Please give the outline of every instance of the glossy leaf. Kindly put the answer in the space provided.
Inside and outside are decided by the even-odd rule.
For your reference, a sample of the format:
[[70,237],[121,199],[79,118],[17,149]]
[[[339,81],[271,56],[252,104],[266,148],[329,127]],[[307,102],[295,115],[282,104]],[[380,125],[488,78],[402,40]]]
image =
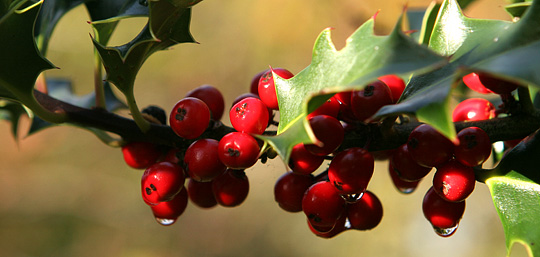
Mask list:
[[[336,92],[355,89],[361,89],[368,83],[385,74],[396,74],[405,75],[414,72],[423,71],[443,64],[446,60],[429,50],[401,32],[401,19],[391,34],[386,36],[379,36],[373,34],[374,18],[367,21],[350,36],[345,47],[338,52],[331,40],[331,29],[324,30],[319,36],[315,43],[311,64],[292,78],[287,80],[281,78],[274,74],[280,112],[280,120],[277,137],[266,137],[270,144],[286,146],[278,149],[283,159],[287,161],[290,150],[295,145],[302,142],[309,143],[316,142],[307,123],[303,121],[308,112],[315,109],[319,106]],[[297,136],[292,138],[286,132],[290,129],[294,129]]]
[[[447,66],[435,71],[412,78],[406,89],[398,105],[383,107],[377,115],[385,115],[401,113],[424,113],[420,120],[430,124],[451,139],[455,138],[455,131],[451,123],[451,117],[446,114],[442,116],[434,112],[432,108],[444,109],[452,91],[460,82],[462,76],[471,71],[483,71],[504,79],[509,79],[526,84],[540,85],[540,78],[534,74],[540,69],[540,64],[531,60],[538,60],[534,56],[538,55],[540,35],[540,5],[538,1],[532,4],[527,13],[518,22],[511,22],[499,20],[488,20],[469,18],[464,16],[455,0],[447,0],[441,6],[429,40],[429,47],[435,51],[450,58],[450,62]],[[425,97],[426,92],[435,97]]]
[[505,233],[507,250],[509,255],[514,243],[522,243],[528,251],[530,256],[540,256],[540,230],[538,229],[540,226],[540,185],[536,182],[529,179],[518,172],[512,171],[504,176],[500,176],[489,178],[486,182],[490,190],[496,208],[502,223]]
[[37,16],[41,2],[35,3],[28,1],[18,1],[17,4],[0,17],[0,33],[4,39],[8,38],[11,40],[0,40],[0,56],[2,56],[2,60],[10,60],[0,62],[0,97],[8,98],[20,101],[33,98],[32,94],[35,80],[43,70],[55,68],[52,64],[44,58],[37,48],[32,34],[34,22]]
[[26,110],[21,104],[14,102],[0,99],[0,119],[9,121],[11,124],[11,132],[15,140],[18,140],[18,130],[19,120],[22,115],[26,114]]

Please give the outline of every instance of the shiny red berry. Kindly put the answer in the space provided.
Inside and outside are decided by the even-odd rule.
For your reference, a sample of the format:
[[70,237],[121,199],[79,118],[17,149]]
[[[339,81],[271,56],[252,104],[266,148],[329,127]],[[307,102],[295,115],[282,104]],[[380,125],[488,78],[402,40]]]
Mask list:
[[192,143],[187,149],[185,153],[184,160],[185,166],[189,175],[191,178],[200,182],[205,182],[210,181],[220,175],[225,171],[226,167],[219,159],[218,148],[219,141],[212,139],[201,139]]
[[127,165],[133,168],[138,169],[144,169],[148,167],[153,164],[161,157],[162,153],[158,147],[154,144],[149,142],[130,142],[123,146],[122,147],[122,151],[123,157]]
[[348,228],[346,223],[347,221],[347,217],[346,215],[342,215],[342,217],[337,220],[333,227],[329,228],[320,228],[314,225],[312,225],[308,218],[307,221],[310,231],[314,234],[319,237],[328,239],[336,236],[342,232],[347,230]]
[[387,75],[379,77],[378,79],[385,83],[390,89],[391,90],[393,103],[397,103],[400,98],[406,86],[404,81],[399,76],[392,74],[388,75]]
[[478,74],[476,73],[469,73],[462,78],[464,84],[472,90],[479,93],[484,94],[489,94],[494,92],[484,86],[480,80]]
[[433,188],[441,197],[447,201],[458,202],[465,200],[473,191],[475,187],[475,175],[473,170],[471,167],[465,166],[455,160],[452,160],[438,167],[433,178]]
[[200,99],[192,97],[188,97],[181,100],[175,104],[170,115],[170,125],[174,132],[179,136],[186,139],[194,139],[202,135],[208,126],[210,119],[210,110],[206,104]]
[[324,156],[320,156],[313,154],[306,149],[303,143],[293,146],[290,157],[288,166],[292,169],[292,171],[297,173],[304,174],[311,174],[320,167],[324,160]]
[[315,136],[321,144],[320,145],[314,144],[306,144],[305,147],[308,151],[316,155],[323,156],[327,155],[333,152],[340,146],[343,141],[344,137],[344,130],[342,125],[337,119],[327,115],[320,115],[312,117],[309,122]]
[[191,202],[198,206],[202,208],[210,208],[216,206],[217,202],[213,193],[212,188],[212,182],[199,182],[190,178],[187,185],[187,191]]
[[250,167],[254,165],[257,161],[259,156],[260,148],[258,143],[256,139],[252,136],[246,133],[238,132],[232,132],[222,137],[219,142],[218,149],[219,158],[223,164],[230,168],[235,169],[245,169]]
[[410,134],[407,143],[408,149],[411,156],[417,163],[425,167],[435,167],[447,161],[452,157],[454,149],[454,145],[451,141],[428,124],[422,124],[415,128]]
[[302,202],[302,208],[310,223],[318,228],[322,232],[321,228],[328,228],[327,231],[331,229],[342,215],[344,215],[346,208],[345,200],[340,195],[340,194],[331,182],[325,181],[314,183],[305,193]]
[[345,92],[340,92],[334,95],[335,98],[339,101],[340,105],[340,109],[338,114],[338,118],[346,122],[350,122],[352,123],[357,121],[357,120],[352,110],[351,103],[351,97],[352,91],[343,91]]
[[281,68],[274,68],[265,72],[261,77],[259,81],[258,88],[258,94],[261,99],[267,107],[275,110],[279,109],[275,84],[274,82],[273,73],[284,79],[288,79],[294,76],[291,72],[285,69]]
[[404,144],[399,147],[396,150],[390,158],[390,164],[397,175],[403,180],[411,182],[418,181],[427,175],[431,171],[432,167],[425,167],[418,164],[412,157],[409,151],[407,144]]
[[365,191],[374,171],[374,160],[372,155],[365,149],[357,147],[353,147],[336,154],[330,163],[328,170],[328,177],[330,181],[336,188],[340,194],[360,194]]
[[223,96],[221,92],[216,88],[210,85],[202,85],[190,91],[186,95],[186,97],[192,97],[197,98],[203,101],[208,107],[211,113],[211,119],[218,121],[220,120],[223,114],[225,106]]
[[513,82],[498,78],[486,73],[477,73],[479,81],[488,89],[497,94],[502,95],[507,95],[509,94],[516,89],[519,85]]
[[486,99],[480,98],[470,98],[459,103],[454,109],[452,114],[452,118],[454,122],[463,121],[474,121],[485,120],[493,118],[496,116],[495,109],[494,105]]
[[418,185],[421,179],[420,180],[412,181],[407,181],[401,178],[393,167],[391,162],[388,163],[389,167],[389,174],[394,185],[397,190],[402,193],[407,194],[414,192]]
[[269,119],[269,115],[268,110],[265,104],[261,100],[252,97],[248,97],[243,99],[238,102],[231,108],[230,113],[230,120],[233,127],[239,132],[251,133],[256,134],[262,134],[265,130],[268,124]]
[[427,191],[424,197],[422,207],[425,218],[428,220],[437,231],[446,230],[450,232],[444,233],[440,233],[441,236],[449,236],[453,234],[454,230],[458,225],[462,217],[465,210],[465,201],[457,202],[450,202],[445,200],[438,195],[432,187]]
[[141,190],[144,201],[150,205],[155,205],[161,202],[170,201],[183,187],[185,179],[184,170],[179,165],[168,162],[160,162],[152,165],[146,169],[141,178]]
[[350,223],[352,229],[363,230],[369,230],[374,228],[381,222],[383,214],[383,207],[381,202],[377,196],[373,193],[367,190],[358,201],[348,204],[347,209],[347,216]]
[[335,118],[337,118],[339,113],[340,108],[340,104],[336,97],[332,97],[327,100],[320,106],[312,112],[307,115],[307,119],[309,119],[312,117],[319,115],[326,115],[331,116]]
[[248,178],[243,170],[239,170],[227,169],[224,173],[217,177],[212,183],[212,188],[216,199],[218,203],[222,206],[228,207],[232,207],[237,206],[244,202],[249,192],[249,182]]
[[456,160],[457,160],[464,165],[472,167],[480,165],[484,163],[488,159],[491,154],[492,150],[492,145],[489,137],[485,131],[477,127],[468,127],[458,132],[457,137],[459,141],[459,144],[455,146],[454,154]]
[[261,71],[253,76],[253,77],[250,83],[250,93],[256,95],[258,98],[258,88],[260,79],[263,74],[269,71],[269,69],[267,69],[262,71]]
[[166,226],[174,224],[178,217],[183,214],[183,213],[187,207],[188,203],[188,197],[187,190],[183,187],[178,194],[176,194],[172,200],[165,202],[161,202],[156,205],[151,206],[151,209],[157,221],[162,225]]
[[302,211],[302,201],[304,194],[310,186],[314,183],[314,179],[312,175],[308,174],[309,175],[300,174],[292,172],[287,172],[280,177],[276,182],[274,188],[274,196],[275,200],[283,210],[290,212],[298,212]]
[[356,90],[352,92],[351,97],[351,107],[352,111],[357,119],[361,121],[366,120],[374,115],[382,106],[386,105],[393,104],[392,94],[389,87],[383,82],[379,80],[369,84],[362,90]]

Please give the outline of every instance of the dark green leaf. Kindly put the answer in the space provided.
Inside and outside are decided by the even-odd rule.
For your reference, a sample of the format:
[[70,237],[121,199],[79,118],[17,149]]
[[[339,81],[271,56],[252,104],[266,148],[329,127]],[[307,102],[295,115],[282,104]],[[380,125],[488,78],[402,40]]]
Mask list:
[[48,0],[44,1],[37,19],[36,22],[34,33],[37,43],[39,49],[45,54],[48,48],[48,44],[54,29],[60,19],[68,12],[72,9],[76,7],[84,2],[84,0]]
[[[517,22],[511,22],[496,20],[486,20],[469,18],[464,16],[455,0],[448,0],[442,4],[429,41],[429,47],[439,53],[450,57],[450,63],[439,70],[417,77],[413,77],[404,92],[399,105],[382,107],[378,115],[385,115],[403,112],[422,113],[421,120],[432,125],[448,137],[452,138],[456,135],[447,111],[445,115],[436,114],[433,110],[446,108],[450,94],[460,81],[461,76],[472,71],[483,71],[505,79],[510,79],[524,84],[529,83],[540,84],[540,78],[537,78],[536,73],[540,66],[537,62],[533,62],[538,54],[538,49],[540,37],[540,4],[534,3],[525,16]],[[426,93],[430,93],[430,97],[422,97]]]
[[12,4],[10,9],[0,17],[0,35],[2,35],[2,40],[0,40],[0,55],[4,61],[0,62],[0,97],[11,99],[20,102],[28,107],[39,111],[50,119],[54,119],[55,115],[47,113],[37,102],[33,96],[34,84],[39,75],[43,70],[55,68],[48,60],[44,58],[37,48],[34,40],[33,31],[33,26],[38,14],[42,1],[35,3],[28,1],[17,1]]
[[150,55],[157,51],[166,49],[174,44],[188,42],[194,42],[189,30],[191,9],[179,8],[175,8],[167,2],[163,0],[158,2],[150,1],[150,17],[149,22],[137,37],[130,42],[124,45],[116,47],[107,47],[94,39],[94,44],[100,54],[107,72],[107,81],[111,82],[125,94],[132,91],[136,75],[144,62]]
[[505,10],[513,17],[515,18],[517,17],[521,17],[525,12],[531,4],[531,2],[522,2],[520,3],[515,3],[505,6]]
[[15,140],[18,140],[18,130],[19,120],[22,115],[26,114],[26,110],[21,104],[14,102],[0,99],[0,119],[10,121],[11,123],[11,131],[13,136]]

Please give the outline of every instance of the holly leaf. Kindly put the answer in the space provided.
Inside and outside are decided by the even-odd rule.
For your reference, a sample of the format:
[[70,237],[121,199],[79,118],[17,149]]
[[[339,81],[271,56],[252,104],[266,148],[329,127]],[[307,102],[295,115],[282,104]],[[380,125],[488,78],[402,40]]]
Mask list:
[[92,22],[91,24],[94,30],[94,34],[96,41],[103,45],[107,44],[111,36],[117,25],[119,20],[131,17],[145,17],[149,15],[148,7],[139,0],[124,0],[120,1],[101,0],[97,1],[89,1],[85,3],[87,9],[91,18]]
[[537,230],[540,226],[540,175],[538,172],[539,163],[537,158],[540,153],[540,137],[537,131],[523,140],[505,155],[497,167],[493,170],[488,172],[491,177],[485,180],[490,190],[492,198],[502,223],[505,233],[507,250],[509,255],[514,243],[522,243],[528,251],[530,256],[540,256],[540,230]]
[[125,94],[129,94],[133,91],[133,87],[136,75],[144,62],[150,55],[157,51],[166,49],[174,44],[188,42],[195,42],[192,37],[189,30],[191,9],[181,8],[175,7],[165,0],[149,2],[150,14],[149,22],[143,29],[139,35],[130,42],[122,46],[108,47],[93,39],[94,45],[102,58],[107,75],[106,80],[113,83],[117,88]]
[[0,119],[10,121],[11,125],[11,132],[13,136],[16,141],[18,140],[18,134],[19,120],[21,116],[27,113],[25,108],[20,104],[12,101],[0,99]]
[[305,120],[306,115],[319,106],[336,92],[362,88],[370,82],[385,74],[396,74],[405,75],[415,72],[421,72],[437,66],[444,64],[446,60],[415,41],[401,32],[401,18],[390,35],[382,36],[374,35],[374,19],[373,17],[356,30],[349,38],[345,47],[337,51],[331,39],[331,29],[324,30],[319,36],[315,43],[311,64],[292,78],[284,79],[273,73],[275,82],[280,112],[280,118],[277,137],[264,137],[286,161],[293,146],[299,143],[317,143],[308,124]]
[[188,8],[202,1],[203,0],[166,0],[168,1],[175,6],[179,7]]
[[28,1],[13,1],[9,8],[0,13],[0,34],[3,40],[0,40],[0,54],[3,60],[10,60],[0,62],[0,97],[9,99],[20,102],[26,105],[34,106],[39,105],[33,96],[34,84],[39,74],[46,69],[51,69],[55,67],[40,53],[36,46],[33,34],[33,27],[39,12],[39,9],[43,1],[36,2]]
[[48,48],[48,44],[55,28],[59,20],[68,12],[74,8],[78,6],[84,2],[84,0],[48,0],[43,3],[35,25],[34,35],[36,39],[37,45],[43,54],[45,54]]
[[[540,67],[540,63],[533,61],[539,52],[540,28],[540,5],[538,1],[534,2],[524,16],[518,22],[510,22],[498,20],[489,20],[469,18],[463,15],[460,8],[455,0],[447,0],[441,6],[429,40],[429,47],[440,54],[450,57],[450,62],[443,68],[411,78],[404,92],[399,104],[381,108],[377,115],[388,115],[402,113],[409,113],[416,114],[421,121],[430,124],[450,139],[455,139],[455,129],[451,121],[450,112],[446,111],[441,115],[433,110],[447,110],[449,99],[453,89],[459,84],[462,76],[469,72],[476,71],[481,71],[503,79],[509,79],[524,84],[540,85],[540,79],[535,74]],[[426,97],[427,93],[431,97]]]

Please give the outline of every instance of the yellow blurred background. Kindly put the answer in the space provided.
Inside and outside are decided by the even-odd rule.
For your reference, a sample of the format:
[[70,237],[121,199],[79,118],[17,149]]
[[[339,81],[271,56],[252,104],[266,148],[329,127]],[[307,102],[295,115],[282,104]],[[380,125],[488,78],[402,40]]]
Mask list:
[[[0,122],[1,137],[0,160],[0,256],[310,256],[506,256],[504,234],[486,185],[478,183],[475,191],[467,201],[467,209],[456,234],[448,238],[438,237],[423,216],[421,209],[422,197],[429,187],[431,177],[427,177],[412,195],[399,194],[389,179],[386,162],[376,162],[376,171],[369,187],[383,202],[384,218],[378,227],[369,232],[349,231],[329,240],[321,239],[310,233],[303,213],[286,213],[274,202],[273,187],[276,179],[287,170],[279,158],[247,170],[251,191],[245,203],[235,208],[216,207],[206,211],[191,204],[174,225],[167,227],[159,225],[140,196],[140,171],[125,166],[120,149],[107,147],[86,131],[71,127],[55,127],[16,142],[10,137],[10,123]],[[227,107],[239,95],[249,90],[249,83],[253,75],[269,66],[286,68],[296,73],[309,65],[314,40],[325,27],[333,27],[333,38],[338,49],[343,46],[346,38],[360,25],[378,11],[376,30],[379,34],[389,33],[406,3],[410,9],[426,7],[431,1],[396,0],[392,1],[357,0],[323,1],[302,0],[248,1],[232,0],[220,1],[206,0],[193,8],[192,33],[199,44],[179,44],[169,51],[157,53],[146,62],[137,79],[135,92],[140,108],[153,104],[163,107],[167,111],[190,90],[202,84],[211,84],[223,91]],[[69,13],[59,23],[50,46],[49,59],[62,69],[46,72],[48,77],[66,77],[73,80],[78,94],[91,93],[93,84],[91,31],[85,9],[81,7]],[[472,17],[509,19],[503,8],[504,0],[482,0],[470,6],[465,13]],[[111,43],[122,44],[130,40],[144,25],[146,19],[136,18],[121,23]],[[511,256],[527,256],[522,247],[517,246]],[[28,120],[23,118],[21,133],[27,132]]]

